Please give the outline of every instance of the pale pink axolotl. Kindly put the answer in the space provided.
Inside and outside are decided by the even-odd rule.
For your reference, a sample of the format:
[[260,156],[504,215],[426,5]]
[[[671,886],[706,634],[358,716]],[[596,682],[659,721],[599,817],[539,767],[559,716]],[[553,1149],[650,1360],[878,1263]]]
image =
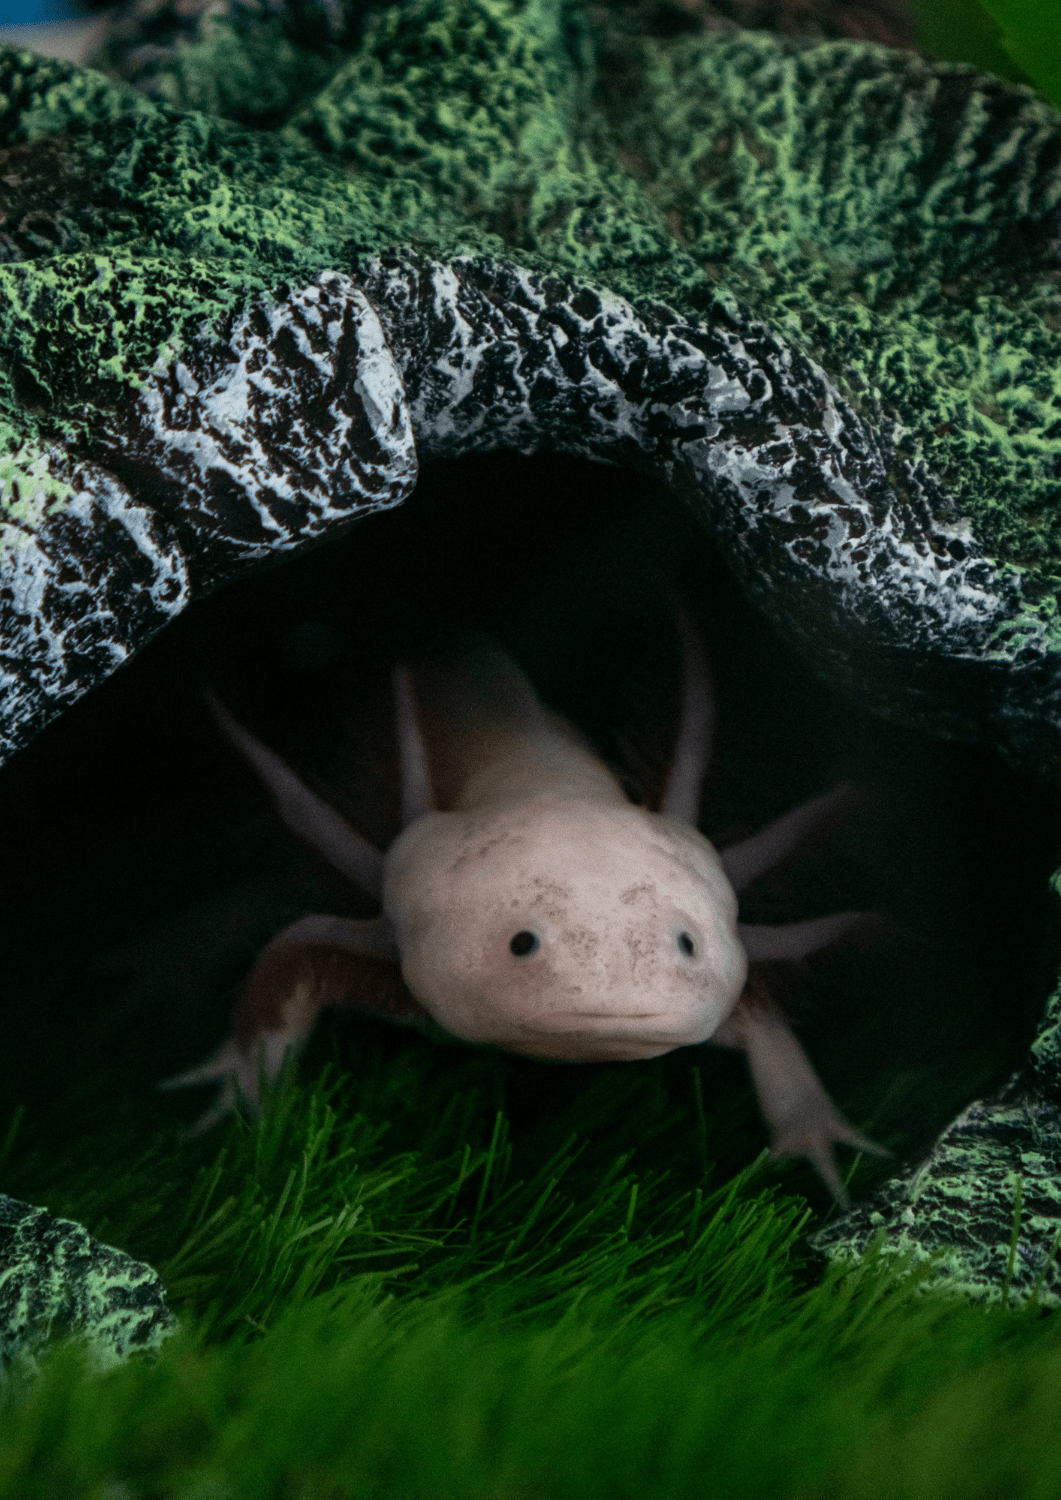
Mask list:
[[748,961],[800,958],[850,932],[864,917],[852,912],[770,928],[737,922],[737,892],[795,848],[849,793],[844,787],[795,809],[756,835],[719,853],[695,827],[713,730],[713,693],[703,642],[684,609],[678,612],[684,662],[681,717],[669,781],[658,813],[634,804],[579,730],[544,706],[518,664],[498,644],[478,635],[451,657],[394,672],[402,789],[402,830],[384,856],[211,697],[211,706],[227,739],[245,756],[272,792],[281,818],[356,886],[382,901],[376,919],[305,916],[281,931],[261,953],[242,996],[232,1037],[211,1060],[171,1081],[173,1086],[219,1080],[223,1091],[201,1124],[221,1117],[242,1095],[256,1103],[260,1076],[276,1076],[287,1052],[307,1038],[323,1005],[350,1004],[407,1019],[430,1018],[454,1036],[545,1059],[634,1061],[707,1041],[746,1052],[775,1155],[805,1155],[842,1200],[832,1143],[881,1152],[834,1109],[784,1015],[748,978]]

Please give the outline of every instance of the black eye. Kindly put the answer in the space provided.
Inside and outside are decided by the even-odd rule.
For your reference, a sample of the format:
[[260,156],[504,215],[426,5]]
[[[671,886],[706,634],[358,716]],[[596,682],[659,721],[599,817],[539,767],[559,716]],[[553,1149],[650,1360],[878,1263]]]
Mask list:
[[536,934],[528,930],[521,930],[514,935],[510,942],[510,951],[517,956],[524,956],[536,950],[540,944]]
[[682,952],[687,956],[694,956],[695,952],[695,945],[693,940],[687,932],[683,931],[678,936],[678,944]]

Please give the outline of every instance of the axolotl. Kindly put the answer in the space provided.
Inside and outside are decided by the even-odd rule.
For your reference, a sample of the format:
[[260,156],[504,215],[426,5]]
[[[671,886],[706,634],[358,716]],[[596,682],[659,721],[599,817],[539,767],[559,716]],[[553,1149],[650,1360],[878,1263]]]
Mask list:
[[844,786],[797,807],[751,837],[718,852],[696,826],[713,735],[714,695],[704,644],[687,611],[677,608],[683,655],[681,709],[669,776],[658,812],[636,804],[579,729],[545,705],[514,658],[490,637],[466,635],[459,651],[393,672],[401,777],[401,831],[383,855],[210,694],[206,697],[224,735],[262,777],[287,828],[309,842],[351,883],[382,903],[378,918],[306,915],[282,929],[260,953],[240,998],[231,1037],[213,1058],[168,1082],[172,1087],[219,1080],[223,1089],[199,1125],[213,1123],[243,1098],[255,1105],[261,1078],[276,1077],[288,1052],[305,1041],[325,1005],[351,1005],[406,1020],[429,1019],[457,1037],[541,1059],[635,1061],[706,1041],[745,1052],[775,1154],[807,1156],[840,1201],[845,1196],[833,1154],[833,1143],[888,1154],[843,1119],[829,1099],[786,1017],[748,970],[756,961],[801,958],[841,938],[865,918],[855,911],[774,927],[739,922],[737,893],[792,851],[850,792]]

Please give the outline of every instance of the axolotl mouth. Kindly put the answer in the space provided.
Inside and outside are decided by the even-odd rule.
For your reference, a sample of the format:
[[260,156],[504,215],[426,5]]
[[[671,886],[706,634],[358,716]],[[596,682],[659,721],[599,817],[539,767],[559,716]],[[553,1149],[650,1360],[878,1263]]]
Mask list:
[[577,1011],[550,1017],[547,1024],[518,1023],[506,1036],[503,1044],[507,1050],[526,1056],[545,1060],[577,1062],[641,1061],[662,1055],[680,1046],[691,1045],[709,1039],[701,1033],[711,1024],[710,1012],[705,1005],[702,1025],[697,1028],[694,1016],[681,1028],[674,1025],[675,1008],[651,1012]]
[[[516,1033],[504,1043],[506,1050],[531,1058],[560,1062],[596,1062],[643,1061],[660,1056],[690,1042],[686,1037],[662,1036],[643,1031],[645,1023],[658,1018],[654,1015],[624,1017],[587,1013],[571,1018],[574,1023],[568,1028],[560,1022],[548,1028],[523,1027],[524,1037]],[[639,1030],[627,1042],[615,1035],[614,1024],[625,1019],[637,1021]],[[583,1024],[587,1019],[607,1022],[607,1034],[597,1035]]]

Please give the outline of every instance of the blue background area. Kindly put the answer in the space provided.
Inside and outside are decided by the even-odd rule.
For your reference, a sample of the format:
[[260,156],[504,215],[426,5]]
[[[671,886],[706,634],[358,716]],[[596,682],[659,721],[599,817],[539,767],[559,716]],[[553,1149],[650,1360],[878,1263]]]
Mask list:
[[76,19],[85,13],[73,4],[65,3],[61,0],[0,0],[0,26],[52,22]]

